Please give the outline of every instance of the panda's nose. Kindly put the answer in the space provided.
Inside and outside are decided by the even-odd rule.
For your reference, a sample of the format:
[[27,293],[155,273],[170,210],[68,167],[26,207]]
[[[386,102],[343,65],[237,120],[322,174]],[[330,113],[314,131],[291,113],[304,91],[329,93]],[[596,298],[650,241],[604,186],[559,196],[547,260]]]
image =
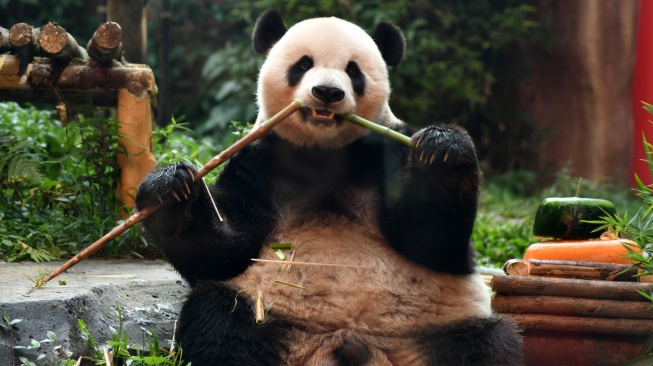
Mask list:
[[312,94],[317,98],[322,101],[326,103],[332,103],[340,101],[344,99],[345,93],[344,91],[338,88],[326,86],[316,86],[312,88]]

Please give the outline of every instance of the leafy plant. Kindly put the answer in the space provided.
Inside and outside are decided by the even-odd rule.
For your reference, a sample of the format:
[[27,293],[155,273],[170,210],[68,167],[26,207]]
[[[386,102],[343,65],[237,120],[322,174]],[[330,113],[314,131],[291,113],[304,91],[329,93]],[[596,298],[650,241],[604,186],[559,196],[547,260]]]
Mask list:
[[[633,267],[638,270],[638,276],[653,276],[653,185],[646,185],[636,173],[635,178],[638,186],[637,194],[644,206],[636,211],[633,215],[626,212],[612,216],[608,215],[594,222],[602,225],[600,229],[611,227],[618,236],[634,241],[636,245],[624,244],[626,256],[634,262]],[[653,365],[653,335],[651,335],[644,345],[638,357],[624,364],[624,366],[636,366]],[[643,135],[643,141],[645,152],[645,157],[649,167],[650,176],[653,177],[653,146]],[[648,293],[639,289],[640,294],[645,298],[653,302],[653,293]],[[653,104],[643,103],[645,109],[653,115]]]
[[15,340],[13,332],[14,332],[15,328],[18,323],[22,322],[22,319],[11,319],[5,310],[3,314],[3,320],[0,324],[0,328],[9,335],[12,352],[12,365],[14,362],[13,358],[14,354],[13,352]]
[[[181,349],[175,349],[169,350],[162,347],[155,333],[148,329],[143,329],[143,342],[139,345],[129,343],[128,335],[124,333],[122,312],[120,306],[116,304],[119,322],[117,330],[110,326],[112,337],[103,345],[99,344],[90,332],[82,319],[78,319],[78,324],[81,334],[85,338],[90,350],[90,355],[80,356],[96,365],[111,366],[115,365],[138,366],[154,365],[167,366],[176,366],[184,364]],[[50,365],[71,366],[77,364],[77,361],[70,359],[72,352],[65,350],[60,346],[54,346],[54,353],[49,360]],[[13,346],[13,338],[12,336],[12,349],[39,349],[43,343],[57,343],[57,335],[48,330],[46,339],[38,341],[32,338],[26,346]],[[44,362],[47,354],[40,354],[34,361],[30,360],[26,357],[19,357],[22,366],[35,366],[37,362]],[[22,321],[22,319],[10,320],[5,312],[4,320],[5,324],[0,324],[1,328],[5,330]],[[171,345],[175,346],[173,341]],[[147,347],[148,351],[144,351]]]

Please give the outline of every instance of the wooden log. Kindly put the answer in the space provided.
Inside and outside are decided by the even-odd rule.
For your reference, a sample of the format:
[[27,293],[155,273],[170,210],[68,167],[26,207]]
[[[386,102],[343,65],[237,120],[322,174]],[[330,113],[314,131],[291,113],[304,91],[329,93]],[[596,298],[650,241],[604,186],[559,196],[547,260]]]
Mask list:
[[11,55],[0,55],[0,89],[6,88],[7,89],[29,89],[29,85],[27,83],[27,79],[22,80],[19,74],[20,64],[20,60],[18,57]]
[[527,276],[522,277],[514,276],[494,276],[491,283],[492,290],[499,294],[522,295],[544,295],[602,299],[649,301],[636,291],[641,290],[650,293],[653,289],[653,284],[643,283],[635,283],[604,281],[592,281],[576,279],[556,278],[550,278]]
[[62,27],[56,23],[50,22],[41,28],[38,38],[39,43],[46,55],[52,58],[78,58],[84,60],[88,60],[88,55],[85,49],[79,46],[75,39]]
[[[126,89],[119,89],[118,94],[118,107],[117,116],[119,123],[118,156],[118,163],[121,169],[121,176],[118,182],[118,195],[123,205],[133,207],[138,187],[143,178],[157,163],[151,148],[152,122],[150,96],[144,89],[138,94],[134,94]],[[127,212],[123,210],[123,215],[127,218]]]
[[40,32],[40,28],[34,28],[29,25],[25,23],[17,23],[10,28],[9,35],[9,41],[12,46],[16,48],[27,46],[31,46],[35,48],[39,47],[37,40]]
[[6,29],[2,27],[0,27],[0,53],[4,53],[9,51],[11,47],[11,46],[9,42],[9,30]]
[[108,8],[108,20],[119,23],[123,29],[124,33],[130,36],[123,39],[123,49],[126,60],[132,63],[141,64],[146,62],[147,29],[146,25],[147,21],[146,0],[108,0],[107,4]]
[[101,62],[110,62],[113,60],[120,60],[122,52],[122,36],[123,34],[121,26],[117,23],[113,22],[105,22],[99,26],[88,43],[86,48],[90,57]]
[[67,65],[63,68],[46,59],[32,64],[29,75],[29,86],[36,88],[46,88],[54,85],[62,89],[92,91],[116,91],[125,88],[135,95],[140,94],[143,89],[156,94],[156,85],[154,81],[154,75],[149,67],[144,65],[135,65],[124,67],[101,68],[82,65]]
[[552,260],[539,260],[533,259],[527,262],[515,259],[506,262],[504,266],[504,272],[509,275],[514,276],[548,276],[570,278],[575,278],[612,281],[627,281],[634,282],[638,281],[637,270],[630,265],[624,264],[596,262],[587,262]]
[[529,330],[540,330],[602,334],[617,335],[649,335],[653,333],[653,320],[649,319],[622,319],[598,318],[532,314],[504,314],[508,317],[514,320],[522,327]]
[[537,260],[533,259],[528,262],[528,272],[530,275],[547,276],[555,276],[613,281],[626,281],[637,282],[637,269],[627,264],[591,262],[562,261],[554,260]]
[[26,72],[28,63],[31,63],[35,56],[41,56],[43,52],[38,42],[38,37],[40,32],[40,28],[34,28],[25,23],[19,23],[12,26],[9,31],[9,43],[13,48],[15,54],[21,59],[19,74],[22,75]]
[[527,264],[521,260],[515,259],[511,259],[506,262],[503,267],[504,272],[508,275],[513,276],[529,276],[529,268]]
[[588,365],[597,366],[608,366],[621,365],[630,360],[636,358],[643,346],[647,336],[627,335],[613,335],[589,333],[580,333],[548,331],[542,331],[525,329],[523,333],[523,341],[524,365],[537,366],[573,365],[582,366]]
[[651,319],[653,319],[653,310],[650,309],[652,303],[641,301],[625,301],[605,299],[596,299],[569,297],[553,296],[505,296],[497,295],[492,298],[492,307],[495,311],[500,313],[533,314],[543,314],[605,318]]

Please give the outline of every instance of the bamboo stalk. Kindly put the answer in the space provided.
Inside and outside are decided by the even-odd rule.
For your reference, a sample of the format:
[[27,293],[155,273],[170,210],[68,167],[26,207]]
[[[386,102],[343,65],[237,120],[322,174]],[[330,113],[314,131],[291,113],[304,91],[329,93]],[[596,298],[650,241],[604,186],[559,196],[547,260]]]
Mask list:
[[[251,131],[250,133],[215,157],[210,160],[205,166],[198,171],[193,180],[197,181],[203,177],[230,157],[250,143],[259,138],[270,129],[296,111],[302,107],[298,101],[294,101],[270,119]],[[101,248],[110,241],[121,235],[134,225],[143,220],[161,207],[161,205],[146,207],[139,211],[134,212],[121,224],[102,237],[56,269],[47,276],[41,285],[43,285]]]
[[650,294],[653,289],[653,284],[604,281],[593,281],[577,279],[557,278],[550,278],[527,276],[494,276],[491,285],[492,289],[497,293],[515,295],[545,295],[603,299],[645,301],[649,301],[638,293],[637,290],[642,290]]
[[282,264],[284,265],[292,263],[292,265],[320,266],[337,267],[362,268],[366,268],[369,266],[359,265],[337,264],[324,263],[312,262],[291,262],[280,260],[273,260],[253,258],[252,257],[251,261],[266,264],[264,263],[275,264]]
[[600,334],[623,335],[650,335],[653,331],[653,320],[633,319],[620,319],[598,318],[563,316],[531,314],[505,314],[510,318],[517,322],[519,325],[527,330],[544,330],[566,332],[574,332]]
[[359,116],[354,114],[349,113],[342,115],[342,119],[343,118],[348,121],[363,127],[371,130],[382,135],[386,136],[407,146],[411,148],[415,147],[410,138],[410,137],[404,135],[385,126],[380,125],[365,119]]
[[263,300],[263,293],[260,289],[257,292],[257,298],[255,304],[255,321],[257,325],[262,325],[265,321],[265,310]]
[[571,297],[551,296],[507,296],[495,295],[492,300],[492,309],[498,313],[525,314],[541,314],[590,317],[599,318],[653,319],[653,310],[650,310],[651,304],[643,301],[625,301],[605,299],[595,299]]

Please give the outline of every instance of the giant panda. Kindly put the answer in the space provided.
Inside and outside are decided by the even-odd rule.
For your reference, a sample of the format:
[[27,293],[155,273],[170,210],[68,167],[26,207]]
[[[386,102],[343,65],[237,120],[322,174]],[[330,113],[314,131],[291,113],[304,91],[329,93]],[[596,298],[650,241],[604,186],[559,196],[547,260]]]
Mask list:
[[[512,322],[491,313],[489,291],[475,271],[470,236],[476,214],[481,175],[472,141],[463,129],[451,126],[432,126],[415,131],[393,114],[388,103],[390,92],[387,68],[401,62],[406,42],[399,28],[383,21],[371,36],[354,24],[334,17],[308,19],[287,29],[278,11],[269,11],[260,16],[253,31],[253,50],[267,55],[259,73],[257,95],[259,125],[295,99],[304,107],[231,158],[210,191],[223,218],[221,222],[203,183],[193,183],[195,168],[182,162],[153,171],[141,182],[136,199],[136,209],[171,201],[142,222],[147,235],[162,248],[171,264],[192,287],[177,322],[176,336],[185,360],[196,365],[518,365],[522,361],[519,332]],[[339,117],[351,112],[411,136],[414,149],[366,130]],[[292,265],[264,264],[250,259],[276,259],[272,243],[294,243],[294,261],[327,265]],[[257,300],[265,307],[265,319],[257,324],[254,317]]]

